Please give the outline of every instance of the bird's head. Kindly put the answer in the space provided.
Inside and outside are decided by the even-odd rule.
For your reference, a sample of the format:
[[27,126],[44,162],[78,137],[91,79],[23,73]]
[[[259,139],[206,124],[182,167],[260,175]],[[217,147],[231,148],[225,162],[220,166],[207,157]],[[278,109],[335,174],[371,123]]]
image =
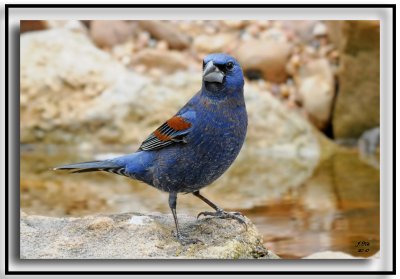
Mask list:
[[222,53],[218,53],[214,54],[211,54],[205,57],[203,61],[203,86],[207,91],[216,96],[226,95],[232,93],[238,92],[242,92],[243,87],[244,83],[243,73],[240,65],[235,58],[229,55]]

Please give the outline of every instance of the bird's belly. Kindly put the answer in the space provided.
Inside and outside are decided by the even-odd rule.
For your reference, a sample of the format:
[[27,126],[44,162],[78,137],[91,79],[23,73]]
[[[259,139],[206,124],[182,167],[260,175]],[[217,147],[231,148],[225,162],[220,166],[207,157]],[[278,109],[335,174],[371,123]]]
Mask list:
[[219,134],[211,136],[205,133],[191,141],[190,144],[172,146],[164,151],[160,153],[160,158],[163,163],[158,169],[155,178],[156,187],[169,192],[173,191],[178,192],[193,192],[211,183],[221,176],[226,171],[236,158],[243,144],[245,132],[239,135],[227,131],[223,135]]

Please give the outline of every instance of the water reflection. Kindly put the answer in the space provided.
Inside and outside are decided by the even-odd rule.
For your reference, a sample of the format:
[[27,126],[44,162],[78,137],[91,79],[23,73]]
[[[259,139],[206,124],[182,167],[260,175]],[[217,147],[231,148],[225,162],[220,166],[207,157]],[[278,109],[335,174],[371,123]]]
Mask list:
[[[356,256],[370,256],[379,250],[379,171],[360,161],[356,152],[351,150],[338,153],[321,163],[313,170],[313,165],[302,162],[299,158],[284,158],[270,154],[263,156],[252,156],[252,151],[247,151],[229,171],[226,176],[219,180],[215,185],[204,190],[204,194],[219,205],[234,210],[240,210],[252,219],[264,236],[265,245],[283,258],[299,258],[318,251],[334,250],[346,252]],[[93,159],[94,152],[67,150],[62,151],[57,147],[21,146],[21,207],[26,213],[53,216],[77,216],[98,213],[112,213],[133,211],[142,212],[151,212],[155,211],[168,212],[167,195],[144,184],[121,177],[103,173],[70,175],[63,173],[50,171],[51,167],[59,164]],[[180,213],[195,214],[202,210],[208,210],[207,206],[190,195],[180,195],[178,209]],[[369,251],[358,252],[355,246],[359,240],[370,242]],[[114,150],[123,153],[127,150]]]
[[[341,251],[360,257],[368,257],[379,251],[379,171],[372,167],[360,161],[356,152],[352,151],[342,152],[323,162],[317,167],[312,177],[294,191],[289,191],[283,198],[265,206],[252,209],[245,212],[255,223],[264,236],[265,245],[284,258],[300,258],[315,252],[328,250]],[[356,246],[359,241],[370,242],[369,248],[360,251]]]

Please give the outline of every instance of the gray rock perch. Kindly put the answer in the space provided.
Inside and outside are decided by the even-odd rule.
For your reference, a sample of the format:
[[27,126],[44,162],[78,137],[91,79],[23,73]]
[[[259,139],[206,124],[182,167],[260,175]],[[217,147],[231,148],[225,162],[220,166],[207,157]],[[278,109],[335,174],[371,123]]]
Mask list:
[[248,218],[248,230],[234,220],[213,218],[207,218],[196,221],[195,217],[184,215],[179,216],[180,223],[182,228],[182,233],[190,235],[201,240],[203,244],[194,244],[187,246],[182,246],[175,238],[173,232],[174,226],[172,217],[168,214],[146,214],[130,213],[110,215],[96,215],[76,218],[72,217],[50,217],[30,215],[21,212],[20,229],[21,234],[20,243],[20,258],[25,259],[161,259],[169,258],[192,259],[272,259],[280,258],[262,246],[262,238]]

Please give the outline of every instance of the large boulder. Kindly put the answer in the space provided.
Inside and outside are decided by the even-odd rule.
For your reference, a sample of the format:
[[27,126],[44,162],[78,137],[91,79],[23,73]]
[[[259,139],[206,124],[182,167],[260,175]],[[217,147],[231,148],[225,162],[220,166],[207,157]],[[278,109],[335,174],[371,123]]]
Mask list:
[[333,21],[327,22],[328,32],[332,41],[338,46],[340,53],[339,86],[339,92],[337,97],[333,114],[333,130],[335,138],[358,138],[364,131],[379,125],[380,121],[380,21],[360,21]]
[[[23,34],[21,37],[20,96],[21,143],[44,142],[78,142],[83,139],[77,136],[75,140],[73,134],[77,134],[85,126],[83,130],[87,128],[88,121],[92,123],[90,130],[94,129],[99,132],[101,131],[101,123],[84,118],[93,102],[107,89],[119,83],[126,75],[125,67],[113,60],[107,53],[96,48],[85,34],[74,32],[64,29],[49,30]],[[50,134],[56,136],[49,139]],[[106,110],[102,114],[107,115]]]
[[21,212],[20,231],[20,258],[25,259],[166,259],[170,258],[175,259],[273,259],[280,258],[262,246],[262,238],[253,224],[249,223],[246,231],[244,226],[233,220],[213,219],[207,218],[196,221],[195,217],[190,217],[183,215],[178,216],[182,233],[186,234],[193,238],[199,239],[202,243],[183,246],[175,239],[174,234],[175,227],[172,215],[150,214],[144,215],[133,213],[88,216],[77,218],[57,218],[25,214]]

